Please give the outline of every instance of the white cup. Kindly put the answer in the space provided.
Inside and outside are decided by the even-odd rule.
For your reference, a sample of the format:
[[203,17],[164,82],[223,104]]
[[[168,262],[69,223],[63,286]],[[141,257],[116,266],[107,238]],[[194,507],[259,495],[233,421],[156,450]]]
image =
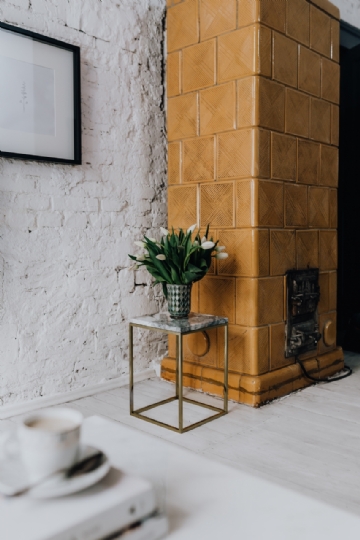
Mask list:
[[81,425],[83,420],[82,414],[75,410],[67,408],[53,408],[38,411],[31,414],[24,418],[18,428],[17,435],[21,457],[31,480],[35,480],[46,477],[59,470],[66,469],[75,463],[77,459],[79,450]]

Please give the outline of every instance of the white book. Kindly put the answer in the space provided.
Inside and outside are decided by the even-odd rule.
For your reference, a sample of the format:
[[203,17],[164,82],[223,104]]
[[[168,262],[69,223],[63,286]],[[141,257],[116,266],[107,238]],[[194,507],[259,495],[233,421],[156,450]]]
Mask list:
[[[154,513],[156,506],[156,498],[151,484],[146,480],[121,473],[117,470],[111,469],[110,473],[100,482],[87,490],[71,495],[54,499],[38,500],[26,495],[16,498],[0,498],[0,539],[5,540],[101,540]],[[136,530],[127,532],[122,537],[137,540],[142,540],[141,527],[138,532],[140,536],[135,535]],[[155,521],[149,521],[144,527],[156,527]],[[145,540],[151,540],[150,535]],[[154,540],[159,537],[154,536]]]

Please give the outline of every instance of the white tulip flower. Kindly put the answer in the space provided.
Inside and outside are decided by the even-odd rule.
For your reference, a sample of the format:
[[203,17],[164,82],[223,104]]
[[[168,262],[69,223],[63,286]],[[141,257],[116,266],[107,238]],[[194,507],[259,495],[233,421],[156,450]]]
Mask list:
[[160,231],[162,235],[166,236],[169,235],[169,231],[166,229],[162,227],[160,227]]
[[225,246],[218,246],[214,249],[218,252],[221,252],[225,250],[226,249]]
[[197,224],[196,224],[192,225],[192,226],[188,228],[187,233],[191,233],[191,235],[194,231],[196,227],[197,229]]
[[141,241],[135,241],[134,244],[139,247],[144,248],[146,246],[145,242]]
[[201,245],[202,249],[206,250],[211,249],[215,246],[215,243],[211,241],[204,241],[206,242],[202,242]]
[[149,236],[149,240],[154,243],[156,243],[157,242],[155,238],[150,238]]
[[129,266],[129,270],[136,270],[140,267],[136,264],[132,265],[130,268]]
[[136,260],[141,262],[145,260],[145,255],[139,254],[141,255],[137,255],[136,257]]
[[158,254],[156,257],[157,259],[162,261],[166,260],[166,256],[163,254]]
[[193,243],[193,246],[199,246],[199,243],[196,239]]
[[228,258],[228,253],[223,252],[219,252],[215,257],[216,259],[221,260]]

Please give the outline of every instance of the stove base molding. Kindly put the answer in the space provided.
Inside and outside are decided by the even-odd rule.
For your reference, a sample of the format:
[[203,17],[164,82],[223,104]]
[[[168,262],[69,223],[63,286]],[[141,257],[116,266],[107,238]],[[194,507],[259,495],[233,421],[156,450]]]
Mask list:
[[[313,383],[304,377],[298,364],[293,364],[259,376],[246,375],[229,372],[229,399],[255,407],[259,407],[271,401],[311,385]],[[183,367],[184,379],[184,386],[202,391],[210,394],[222,396],[223,372],[220,368],[208,367],[184,361]],[[324,377],[334,375],[344,367],[344,357],[343,350],[339,347],[332,351],[303,361],[305,367],[309,374],[315,377]],[[175,382],[175,358],[164,358],[161,365],[161,377],[168,381]]]

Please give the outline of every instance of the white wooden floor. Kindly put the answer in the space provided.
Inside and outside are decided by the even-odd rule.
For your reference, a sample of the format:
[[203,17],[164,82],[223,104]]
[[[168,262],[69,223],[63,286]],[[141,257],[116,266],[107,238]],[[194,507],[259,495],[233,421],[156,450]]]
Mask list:
[[[230,402],[228,415],[182,435],[129,416],[128,388],[124,387],[72,402],[65,405],[81,410],[85,416],[98,414],[171,441],[190,450],[284,486],[360,515],[360,355],[347,353],[345,362],[355,370],[352,376],[342,381],[316,385],[276,401],[260,409],[255,409]],[[172,384],[157,380],[149,380],[135,385],[136,408],[172,396],[175,389]],[[170,423],[177,421],[177,410],[173,403],[151,411],[153,416]],[[185,420],[192,423],[207,415],[209,410],[189,405],[186,410]],[[14,417],[9,420],[0,421],[0,431],[13,428],[19,417]],[[220,405],[219,400],[194,392],[188,392],[197,399]]]

